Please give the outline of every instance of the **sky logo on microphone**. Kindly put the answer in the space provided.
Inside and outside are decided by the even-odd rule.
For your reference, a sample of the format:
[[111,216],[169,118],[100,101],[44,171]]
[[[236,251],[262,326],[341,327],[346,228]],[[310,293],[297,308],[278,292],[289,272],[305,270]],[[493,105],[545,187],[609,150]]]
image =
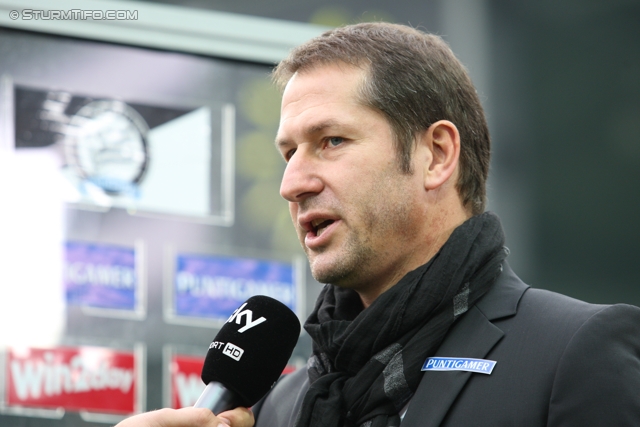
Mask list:
[[244,350],[240,348],[229,342],[228,342],[224,348],[222,353],[228,356],[237,361],[239,361],[242,356],[244,352]]
[[232,323],[235,318],[236,324],[241,324],[242,317],[245,317],[245,321],[246,325],[238,330],[239,333],[242,333],[266,321],[267,319],[263,317],[260,317],[254,321],[253,318],[253,311],[248,309],[244,310],[243,309],[247,304],[246,302],[235,310],[229,318],[226,323]]

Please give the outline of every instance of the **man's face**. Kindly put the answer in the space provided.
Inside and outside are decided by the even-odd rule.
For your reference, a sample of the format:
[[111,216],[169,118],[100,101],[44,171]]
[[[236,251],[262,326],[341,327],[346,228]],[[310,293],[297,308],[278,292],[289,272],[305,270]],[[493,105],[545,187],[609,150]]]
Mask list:
[[313,275],[318,281],[361,290],[391,287],[406,271],[406,266],[413,263],[413,250],[421,237],[420,231],[424,220],[420,199],[424,190],[420,174],[403,174],[400,170],[390,125],[381,114],[358,103],[355,95],[365,71],[350,66],[337,64],[322,66],[294,75],[284,91],[280,125],[276,141],[279,150],[288,163],[281,184],[281,195],[289,201],[290,213],[301,243],[309,259]]

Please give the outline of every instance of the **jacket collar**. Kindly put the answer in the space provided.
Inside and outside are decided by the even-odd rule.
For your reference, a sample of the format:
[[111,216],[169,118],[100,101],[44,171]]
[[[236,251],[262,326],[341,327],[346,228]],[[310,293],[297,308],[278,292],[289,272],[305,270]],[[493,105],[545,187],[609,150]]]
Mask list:
[[[528,287],[515,274],[505,261],[503,270],[492,289],[473,307],[456,322],[434,356],[444,357],[484,358],[500,340],[505,333],[494,325],[491,321],[515,315],[520,299]],[[438,427],[459,393],[473,373],[463,371],[448,371],[446,372],[429,372],[425,374],[414,395],[402,423],[402,427]]]
[[529,286],[523,283],[519,277],[515,274],[506,261],[502,265],[502,271],[495,284],[488,293],[477,302],[476,306],[489,321],[493,321],[502,318],[512,316],[516,314],[519,301],[525,291]]

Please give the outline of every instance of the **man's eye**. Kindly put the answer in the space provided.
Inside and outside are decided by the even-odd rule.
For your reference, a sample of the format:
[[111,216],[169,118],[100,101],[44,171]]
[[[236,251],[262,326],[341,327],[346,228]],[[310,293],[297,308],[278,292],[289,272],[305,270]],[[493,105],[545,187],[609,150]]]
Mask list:
[[287,161],[288,162],[294,154],[296,150],[297,149],[292,149],[288,151],[287,151],[284,156],[285,161]]
[[340,137],[330,137],[328,140],[329,144],[334,147],[339,145],[344,142],[344,138]]

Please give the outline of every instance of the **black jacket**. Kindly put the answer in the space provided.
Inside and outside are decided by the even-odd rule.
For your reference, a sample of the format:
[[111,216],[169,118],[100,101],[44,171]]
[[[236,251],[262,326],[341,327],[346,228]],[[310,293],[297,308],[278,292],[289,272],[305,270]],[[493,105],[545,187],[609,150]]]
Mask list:
[[[457,371],[429,371],[425,373],[402,422],[402,427],[473,426],[497,427],[502,426],[533,427],[640,426],[640,309],[627,305],[593,305],[551,292],[528,288],[507,265],[491,290],[453,325],[435,356],[480,358],[497,361],[491,375]],[[308,385],[306,370],[301,370],[282,379],[265,399],[256,407],[257,427],[292,427]]]

